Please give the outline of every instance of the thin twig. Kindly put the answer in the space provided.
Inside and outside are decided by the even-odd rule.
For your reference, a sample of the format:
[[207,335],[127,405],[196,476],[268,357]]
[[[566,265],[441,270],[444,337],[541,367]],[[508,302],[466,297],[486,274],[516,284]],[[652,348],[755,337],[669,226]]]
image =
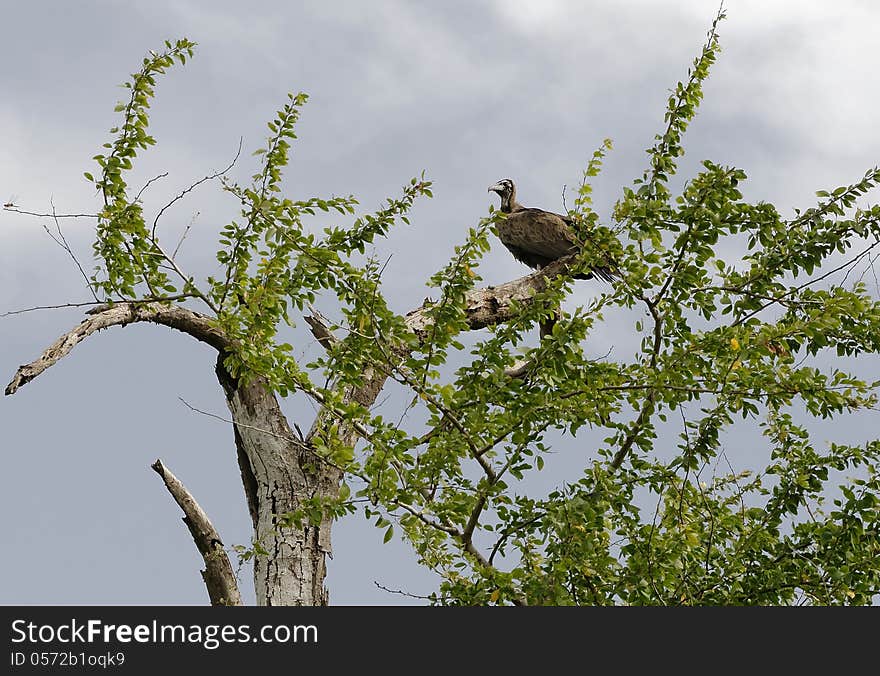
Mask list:
[[[87,314],[94,314],[99,311],[110,307],[107,301],[98,300],[91,301],[67,303],[54,305],[36,306],[0,313],[0,318],[42,310],[48,310],[94,306],[93,308],[87,311]],[[184,293],[168,296],[146,297],[134,300],[119,301],[115,304],[122,304],[133,305],[182,300],[188,298],[194,297],[194,294],[188,293]]]
[[53,218],[59,238],[63,247],[75,264],[84,280],[88,289],[97,302],[98,298],[90,281],[83,268],[66,239],[61,228],[53,200],[50,197],[50,203],[52,207]]
[[45,218],[55,218],[59,219],[70,218],[86,218],[95,219],[99,218],[99,214],[82,213],[64,214],[46,213],[34,212],[21,209],[13,205],[13,206],[4,207],[4,211],[12,213],[17,213],[23,215]]
[[423,600],[433,601],[435,599],[431,596],[419,595],[397,589],[392,589],[384,586],[377,581],[374,580],[374,583],[379,589],[389,593],[394,594],[405,596],[411,598]]
[[168,176],[168,172],[164,172],[148,180],[144,185],[139,191],[135,197],[134,202],[139,202],[144,192],[154,183]]
[[237,151],[233,159],[227,167],[220,171],[202,178],[195,182],[185,189],[160,209],[155,218],[152,227],[151,236],[154,241],[156,238],[156,232],[159,220],[164,212],[200,185],[206,182],[223,176],[231,170],[239,158],[242,150],[243,138],[240,138]]
[[175,259],[193,224],[200,214],[200,212],[196,212],[196,213],[190,221],[185,228],[174,249],[171,255],[172,259]]
[[791,289],[780,296],[769,301],[758,308],[740,318],[731,324],[732,327],[739,326],[775,303],[781,303],[785,298],[794,294],[848,267],[856,264],[873,249],[880,244],[880,240],[869,246],[855,257],[819,276],[811,279]]
[[234,426],[238,428],[249,429],[255,431],[286,441],[294,443],[300,443],[300,440],[289,436],[276,433],[266,428],[248,425],[213,413],[202,410],[192,405],[180,396],[178,396],[178,400],[182,403],[189,409],[194,412],[220,421]]
[[27,313],[36,311],[92,306],[105,304],[101,301],[86,301],[84,302],[78,302],[53,305],[40,306],[36,306],[0,313],[0,318],[15,315]]

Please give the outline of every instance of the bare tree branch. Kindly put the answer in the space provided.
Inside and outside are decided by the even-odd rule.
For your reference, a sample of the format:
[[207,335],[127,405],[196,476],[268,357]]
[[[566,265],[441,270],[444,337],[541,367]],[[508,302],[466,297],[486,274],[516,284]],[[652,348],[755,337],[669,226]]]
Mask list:
[[[529,305],[533,296],[546,288],[549,280],[566,270],[568,266],[574,262],[576,255],[571,255],[557,260],[543,268],[525,276],[497,286],[491,286],[470,291],[466,294],[465,309],[468,326],[471,330],[477,330],[508,321],[514,317],[513,303],[517,303],[521,307]],[[432,305],[429,301],[406,314],[406,324],[421,341],[428,340],[432,322],[427,311]]]
[[204,560],[206,567],[202,574],[212,605],[217,606],[241,606],[242,602],[235,574],[219,535],[206,514],[188,490],[171,471],[164,466],[161,460],[157,459],[150,467],[161,476],[166,487],[185,515],[183,520],[189,530],[198,549]]
[[305,321],[309,324],[312,334],[323,348],[329,350],[334,344],[338,342],[338,338],[331,332],[327,324],[327,320],[320,312],[310,305],[309,308],[312,314],[304,317]]
[[100,215],[89,213],[74,213],[68,214],[46,213],[34,212],[21,209],[12,204],[3,206],[4,211],[11,213],[14,213],[31,216],[57,219],[68,218],[82,218],[97,219]]
[[504,374],[512,379],[523,378],[528,374],[531,368],[535,365],[533,360],[517,361],[512,367],[505,369]]
[[6,395],[14,394],[20,387],[38,376],[68,354],[76,345],[95,332],[113,326],[123,326],[138,322],[147,322],[161,324],[188,334],[197,339],[210,345],[219,351],[229,350],[232,346],[227,336],[206,316],[183,307],[164,305],[157,303],[140,304],[134,303],[118,303],[113,306],[99,311],[62,336],[46,349],[40,357],[28,364],[20,366],[5,391]]
[[[8,396],[63,358],[82,340],[101,329],[138,322],[149,322],[165,325],[188,334],[222,351],[231,349],[232,345],[228,338],[212,321],[209,317],[185,308],[141,301],[118,302],[111,307],[99,305],[90,311],[93,316],[62,336],[31,363],[20,366],[5,392]],[[532,295],[545,288],[548,278],[563,271],[574,257],[565,257],[536,272],[498,286],[473,290],[467,294],[466,309],[469,328],[476,330],[512,319],[512,303],[528,304]],[[426,312],[429,302],[406,314],[406,324],[422,340],[427,339],[431,321]],[[372,377],[376,382],[366,384],[366,390],[376,390],[372,397],[361,395],[359,403],[368,406],[374,401],[387,374],[373,373]],[[8,312],[1,316],[39,309],[53,309],[57,307],[76,307],[95,303],[73,303]],[[326,343],[328,338],[323,335],[322,322],[318,318],[313,329]],[[166,299],[173,300],[189,296],[185,294]]]

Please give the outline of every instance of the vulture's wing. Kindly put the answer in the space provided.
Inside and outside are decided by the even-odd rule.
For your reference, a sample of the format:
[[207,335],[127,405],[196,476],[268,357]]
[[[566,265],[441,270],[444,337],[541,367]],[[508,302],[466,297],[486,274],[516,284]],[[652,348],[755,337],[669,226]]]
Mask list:
[[520,260],[533,267],[546,265],[561,257],[572,253],[577,250],[577,245],[569,229],[567,218],[557,214],[534,208],[523,208],[508,215],[498,227],[499,237],[504,245]]
[[[508,215],[498,227],[498,233],[502,242],[515,258],[532,267],[543,267],[562,257],[577,252],[578,246],[570,228],[572,220],[565,216],[535,208],[521,208]],[[589,279],[595,276],[610,283],[618,274],[613,266],[595,266],[587,273],[576,275],[576,279]]]

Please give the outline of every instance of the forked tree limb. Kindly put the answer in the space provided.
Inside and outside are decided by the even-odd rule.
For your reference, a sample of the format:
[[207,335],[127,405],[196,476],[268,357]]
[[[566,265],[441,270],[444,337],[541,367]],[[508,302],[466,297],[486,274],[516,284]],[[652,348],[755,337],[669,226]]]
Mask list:
[[188,490],[173,473],[164,466],[161,460],[157,459],[150,467],[160,475],[168,490],[185,515],[183,520],[204,560],[206,567],[202,574],[212,606],[241,606],[242,602],[236,578],[231,564],[219,535],[206,514]]
[[[232,342],[210,317],[177,305],[168,305],[155,302],[120,302],[111,306],[103,305],[92,308],[87,312],[90,316],[47,348],[39,358],[19,368],[5,390],[6,395],[14,394],[20,387],[38,376],[68,354],[76,345],[93,333],[112,326],[125,326],[132,323],[145,322],[160,324],[184,332],[222,352],[234,351]],[[513,317],[513,302],[528,306],[532,296],[546,287],[548,279],[565,270],[572,256],[557,260],[540,270],[498,286],[475,289],[466,294],[465,308],[469,329],[476,330],[507,321]],[[429,311],[432,304],[427,300],[423,305],[407,313],[405,320],[408,327],[422,341],[428,339],[431,322]],[[325,347],[333,338],[318,316],[315,323],[309,322],[313,332]]]
[[[469,330],[477,330],[508,321],[513,317],[513,302],[518,303],[521,307],[528,306],[534,294],[546,288],[548,280],[566,269],[574,257],[570,256],[558,260],[547,266],[528,275],[497,286],[490,286],[472,290],[465,295],[465,311]],[[427,299],[423,304],[407,313],[405,319],[406,326],[423,342],[428,339],[432,321],[429,313],[434,303]],[[338,341],[329,328],[327,319],[310,306],[311,314],[304,317],[313,335],[324,348],[328,349]],[[515,373],[512,377],[519,377],[521,373]]]

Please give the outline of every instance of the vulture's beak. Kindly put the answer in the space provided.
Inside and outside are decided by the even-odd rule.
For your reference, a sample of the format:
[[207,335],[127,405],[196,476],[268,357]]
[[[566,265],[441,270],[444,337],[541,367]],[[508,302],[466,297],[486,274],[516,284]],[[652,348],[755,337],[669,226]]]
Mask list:
[[495,192],[500,194],[501,193],[505,190],[505,186],[504,186],[500,183],[496,183],[488,188],[488,192]]

